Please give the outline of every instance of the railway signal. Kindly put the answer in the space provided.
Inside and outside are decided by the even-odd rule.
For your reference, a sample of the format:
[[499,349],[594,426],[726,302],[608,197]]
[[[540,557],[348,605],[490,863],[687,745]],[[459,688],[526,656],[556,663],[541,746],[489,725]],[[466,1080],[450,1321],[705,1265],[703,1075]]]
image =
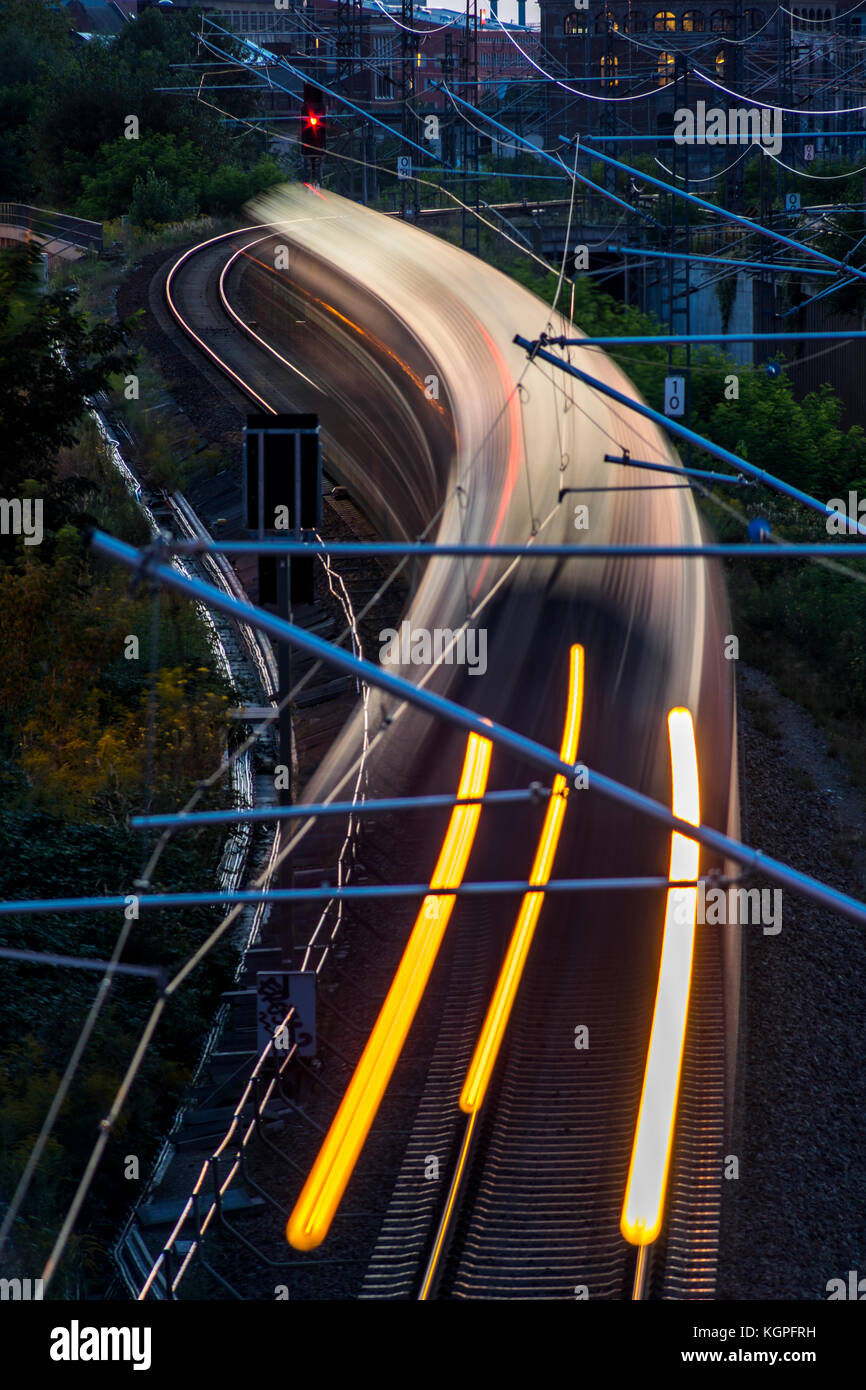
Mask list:
[[305,82],[301,118],[301,144],[305,159],[309,161],[311,181],[315,183],[319,181],[321,162],[325,154],[327,142],[327,123],[325,99],[324,94],[311,84]]

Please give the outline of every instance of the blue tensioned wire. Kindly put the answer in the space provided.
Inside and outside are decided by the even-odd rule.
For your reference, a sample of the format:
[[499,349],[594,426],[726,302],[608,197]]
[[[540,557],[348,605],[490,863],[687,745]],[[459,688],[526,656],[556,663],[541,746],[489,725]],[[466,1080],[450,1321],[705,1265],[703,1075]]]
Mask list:
[[[697,195],[667,183],[650,174],[645,174],[600,151],[579,147],[579,153],[591,156],[614,168],[631,175],[638,180],[649,182],[665,192],[681,198],[700,208],[744,226],[757,233],[791,247],[801,253],[805,253],[839,269],[845,269],[843,262],[813,247],[795,240],[742,216],[710,202]],[[853,267],[847,267],[859,278],[866,279],[866,271],[860,271]],[[575,142],[567,136],[560,136],[560,140],[570,148]]]
[[840,330],[836,331],[750,333],[714,333],[679,335],[674,333],[645,336],[637,335],[571,338],[563,336],[554,337],[546,334],[540,336],[538,343],[561,346],[597,347],[637,345],[708,344],[720,342],[755,342],[814,341],[837,340],[841,341],[866,339],[866,331]]
[[185,828],[216,824],[225,824],[340,815],[374,814],[408,810],[421,810],[479,804],[491,805],[516,804],[538,801],[551,795],[550,789],[537,784],[533,788],[487,792],[483,797],[456,798],[452,795],[437,795],[323,803],[294,804],[289,806],[272,806],[241,810],[212,811],[191,813],[177,813],[130,817],[129,826],[136,829],[173,827]]
[[[236,38],[257,53],[267,54],[273,63],[269,65],[267,78],[262,74],[262,82],[267,81],[268,86],[274,86],[291,97],[298,97],[297,93],[286,87],[271,75],[271,66],[283,68],[297,78],[339,101],[368,121],[384,129],[388,134],[397,136],[401,141],[420,153],[436,167],[451,169],[429,151],[417,144],[407,136],[397,132],[369,112],[358,106],[347,97],[317,80],[307,73],[297,70],[284,59],[264,48],[232,34],[210,20],[211,27],[229,37]],[[257,76],[256,70],[241,58],[222,55],[230,62],[240,65]],[[200,35],[196,35],[210,51],[220,53],[218,48]]]
[[715,264],[733,269],[743,268],[773,271],[798,272],[816,276],[831,276],[837,279],[838,271],[800,264],[796,265],[781,263],[737,260],[725,257],[683,252],[668,252],[621,246],[616,244],[607,244],[603,253],[613,253],[638,256],[642,258],[657,258],[682,260]]
[[[573,376],[614,400],[727,463],[733,467],[758,481],[824,515],[844,519],[851,532],[866,535],[866,524],[838,510],[759,468],[669,417],[584,372],[543,349],[537,341],[533,342],[517,335],[513,341],[526,350],[531,360],[539,358]],[[794,548],[804,555],[809,552],[818,554],[827,553],[810,545]],[[725,547],[707,546],[705,552],[724,553]],[[786,547],[773,547],[774,553],[782,553]],[[733,552],[742,552],[740,547],[733,546]]]
[[[505,748],[529,764],[565,777],[570,786],[576,774],[587,777],[586,788],[640,813],[754,871],[861,923],[866,923],[866,904],[704,825],[695,826],[650,797],[580,763],[566,763],[554,751],[513,730],[349,652],[279,617],[229,595],[156,559],[157,546],[142,552],[98,530],[89,537],[94,552],[149,578],[289,644],[452,725],[475,734]],[[205,901],[215,901],[218,895],[204,894]]]
[[[695,885],[700,879],[671,880],[666,876],[650,876],[551,880],[542,886],[521,880],[464,881],[458,886],[435,888],[423,883],[338,886],[325,883],[316,888],[222,891],[136,895],[137,909],[165,910],[222,905],[343,900],[371,900],[433,896],[524,895],[528,893],[599,891],[627,889],[640,890]],[[101,898],[7,901],[0,902],[0,916],[123,910],[129,906],[129,899],[107,897]],[[734,881],[714,878],[705,880],[714,886]],[[862,906],[866,921],[866,905]]]
[[[630,467],[635,467],[663,473],[684,474],[710,481],[718,481],[733,485],[756,486],[754,479],[747,479],[741,475],[733,476],[707,470],[664,464],[633,459],[627,454],[621,457],[604,454],[604,461]],[[575,489],[563,488],[560,492],[560,498],[564,493]]]
[[[660,143],[673,141],[676,137],[672,134],[632,134],[618,135],[581,133],[581,140],[588,143],[603,142],[614,143],[651,142]],[[866,128],[856,131],[834,131],[826,130],[792,131],[784,133],[787,140],[818,138],[857,137],[866,140]],[[726,135],[710,141],[694,138],[678,140],[681,145],[691,147],[702,147],[722,146],[730,144],[756,144],[760,146],[761,142],[750,139],[742,140],[737,136]],[[807,113],[810,117],[820,117],[822,111],[811,111]],[[844,180],[852,175],[843,173],[837,176]]]
[[624,200],[609,190],[603,190],[589,178],[574,168],[568,169],[563,165],[563,176],[568,179],[573,178],[597,192],[601,192],[610,201],[623,208],[630,213],[636,214],[655,227],[662,229],[660,223],[648,213],[633,204]]
[[[804,559],[811,556],[866,557],[866,543],[842,541],[833,542],[768,544],[740,543],[693,545],[634,544],[626,545],[534,543],[519,544],[441,543],[429,542],[312,543],[289,541],[263,541],[206,543],[167,541],[164,554],[266,554],[296,556],[323,555],[348,557],[371,556],[432,558],[438,556],[544,559],[617,558],[777,558]],[[857,522],[831,507],[827,513],[841,522],[848,520],[852,535],[859,524],[861,533],[866,534],[866,522]],[[765,481],[772,475],[762,475],[759,470],[755,481]],[[726,482],[737,482],[736,477],[722,476]]]
[[[578,140],[578,153],[599,160],[630,175],[640,182],[648,182],[668,193],[685,199],[701,209],[734,222],[770,239],[791,247],[801,254],[806,253],[841,271],[845,268],[840,261],[810,246],[792,239],[690,193],[666,183],[651,175],[635,169],[592,147],[585,146]],[[446,92],[453,101],[532,151],[536,156],[562,168],[569,176],[572,172],[559,160],[534,146],[531,142],[497,121],[487,113],[453,93],[447,86],[433,82],[432,86]],[[560,136],[560,140],[569,148],[576,142],[566,136]],[[598,193],[608,197],[607,191],[598,185],[592,184]],[[866,279],[866,271],[854,271],[856,277]]]
[[858,277],[853,275],[829,287],[794,306],[780,315],[779,318],[785,318],[800,312],[809,305],[855,283]]

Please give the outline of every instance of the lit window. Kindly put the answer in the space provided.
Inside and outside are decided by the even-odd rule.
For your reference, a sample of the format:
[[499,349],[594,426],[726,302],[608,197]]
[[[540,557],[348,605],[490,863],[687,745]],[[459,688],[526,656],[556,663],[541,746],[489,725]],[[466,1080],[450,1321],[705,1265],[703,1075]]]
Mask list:
[[716,54],[715,61],[715,67],[716,75],[720,77],[724,77],[725,71],[726,56],[723,50],[721,50]]
[[654,15],[653,22],[653,28],[655,32],[675,31],[676,27],[676,21],[673,12],[658,12]]
[[585,18],[577,14],[568,14],[565,18],[563,26],[563,32],[567,36],[585,35],[588,31],[588,27]]
[[731,11],[714,11],[711,17],[711,32],[732,32],[734,27],[734,20]]
[[675,71],[675,57],[672,53],[661,52],[658,57],[657,69],[658,77],[658,85],[663,86],[674,79]]
[[693,10],[685,12],[683,16],[682,27],[684,32],[691,33],[700,33],[705,31],[705,16],[699,11]]
[[600,61],[602,81],[602,86],[617,86],[619,80],[616,74],[618,67],[618,57],[614,56],[610,56],[606,58],[602,57]]

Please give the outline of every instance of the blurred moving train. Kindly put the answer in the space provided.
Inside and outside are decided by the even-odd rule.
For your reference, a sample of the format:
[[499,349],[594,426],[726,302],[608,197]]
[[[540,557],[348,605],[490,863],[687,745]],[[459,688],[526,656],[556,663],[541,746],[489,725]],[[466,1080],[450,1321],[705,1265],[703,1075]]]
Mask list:
[[[736,719],[733,666],[723,652],[730,626],[722,576],[717,564],[694,558],[579,558],[580,544],[700,544],[703,533],[691,489],[673,477],[605,461],[605,455],[678,465],[676,453],[656,426],[555,369],[529,360],[512,338],[579,333],[563,317],[508,277],[423,230],[314,189],[286,189],[257,203],[253,213],[265,226],[238,263],[237,301],[265,338],[322,387],[313,406],[322,418],[328,474],[346,486],[384,539],[526,543],[532,538],[575,546],[574,559],[432,558],[414,574],[406,618],[412,632],[458,631],[465,622],[486,632],[486,671],[397,661],[398,672],[548,745],[559,747],[571,644],[585,651],[585,690],[578,759],[669,805],[672,792],[666,716],[675,706],[691,710],[696,733],[702,822],[738,836]],[[617,892],[547,896],[537,936],[561,963],[558,987],[573,994],[575,1022],[603,1008],[607,1050],[622,1042],[622,1065],[590,1103],[622,1191],[653,1009],[664,916],[664,893]],[[662,828],[593,794],[591,786],[570,797],[554,871],[561,877],[668,874],[670,837]],[[406,795],[456,788],[466,736],[407,706],[363,759],[365,796]],[[706,1098],[719,1123],[729,1121],[736,1051],[740,963],[739,929],[698,931],[696,953],[720,1003],[726,1078],[725,1095]],[[483,815],[469,877],[527,878],[537,838],[541,811],[525,806]],[[348,777],[364,748],[365,718],[357,712],[303,794],[317,802]],[[406,836],[404,867],[409,880],[429,881],[445,818],[430,815],[425,834]],[[632,396],[636,389],[601,349],[561,349],[597,377]],[[526,786],[537,774],[494,747],[488,787]],[[394,698],[373,692],[366,718],[366,737],[394,713]],[[616,1239],[617,1200],[596,1190],[596,1216]],[[486,911],[503,918],[504,941],[513,919],[511,899],[493,899]],[[476,899],[462,899],[455,923],[461,930],[482,911]],[[701,851],[701,870],[726,869]]]

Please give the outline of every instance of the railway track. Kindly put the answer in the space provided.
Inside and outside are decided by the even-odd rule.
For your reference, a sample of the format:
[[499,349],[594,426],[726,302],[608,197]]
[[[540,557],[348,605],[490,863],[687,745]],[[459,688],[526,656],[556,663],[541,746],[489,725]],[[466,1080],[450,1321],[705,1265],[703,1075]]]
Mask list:
[[[725,967],[717,934],[698,930],[665,1228],[656,1243],[638,1252],[622,1238],[619,1222],[644,1071],[653,997],[637,970],[624,978],[603,914],[587,912],[585,898],[570,912],[546,910],[523,978],[488,1095],[478,1114],[467,1119],[457,1105],[504,945],[504,911],[463,900],[425,1005],[438,1017],[434,1039],[410,1044],[408,1065],[423,1057],[423,1084],[401,1095],[408,1134],[382,1223],[356,1292],[361,1298],[536,1299],[711,1298],[714,1288],[729,1063],[723,1004]],[[322,386],[251,326],[248,300],[240,311],[231,304],[229,285],[245,249],[264,240],[260,229],[246,229],[187,252],[168,277],[169,304],[182,267],[185,303],[197,306],[184,331],[216,367],[260,409],[314,409]],[[589,1046],[576,1046],[576,1028],[586,1028]],[[277,359],[291,380],[273,371]]]

